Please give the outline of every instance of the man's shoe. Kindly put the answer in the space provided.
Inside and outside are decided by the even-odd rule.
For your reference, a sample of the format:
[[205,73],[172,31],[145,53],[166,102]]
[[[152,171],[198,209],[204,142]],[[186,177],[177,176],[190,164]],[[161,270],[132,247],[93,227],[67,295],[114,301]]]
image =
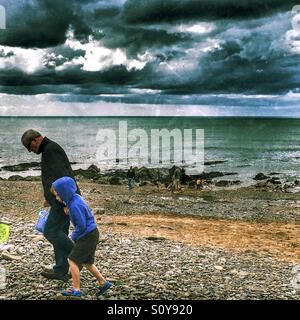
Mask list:
[[50,265],[48,266],[44,266],[43,271],[43,272],[47,272],[47,273],[55,271],[53,269],[54,265]]
[[56,274],[53,270],[51,271],[44,271],[40,274],[43,276],[48,279],[53,280],[67,281],[71,278],[71,275],[70,274],[60,275]]

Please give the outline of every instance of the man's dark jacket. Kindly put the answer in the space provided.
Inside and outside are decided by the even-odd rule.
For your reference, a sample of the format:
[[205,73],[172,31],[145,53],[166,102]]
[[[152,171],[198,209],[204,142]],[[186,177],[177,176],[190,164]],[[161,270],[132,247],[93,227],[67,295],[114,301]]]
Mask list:
[[[38,153],[42,153],[41,167],[42,177],[42,181],[44,192],[44,196],[51,206],[57,204],[55,197],[51,193],[50,189],[54,181],[62,177],[66,176],[70,177],[74,179],[74,174],[67,156],[64,150],[56,143],[45,137],[42,141],[40,145]],[[79,188],[78,193],[80,194]]]

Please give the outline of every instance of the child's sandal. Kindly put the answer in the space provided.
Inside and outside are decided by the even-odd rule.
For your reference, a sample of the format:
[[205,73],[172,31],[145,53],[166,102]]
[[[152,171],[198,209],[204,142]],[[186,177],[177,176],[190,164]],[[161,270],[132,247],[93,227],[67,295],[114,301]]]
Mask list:
[[103,286],[97,286],[98,291],[99,290],[97,294],[97,296],[104,294],[106,291],[110,289],[113,285],[111,282],[107,281],[106,281]]
[[81,297],[82,295],[82,293],[81,292],[74,289],[74,288],[70,288],[66,290],[62,290],[62,292],[61,292],[63,296],[77,297]]

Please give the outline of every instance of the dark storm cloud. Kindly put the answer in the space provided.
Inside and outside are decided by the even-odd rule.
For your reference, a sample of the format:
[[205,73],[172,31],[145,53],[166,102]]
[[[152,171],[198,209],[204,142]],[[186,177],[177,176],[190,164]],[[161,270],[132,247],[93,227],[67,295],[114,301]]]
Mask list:
[[[19,53],[10,48],[7,52],[0,49],[0,87],[0,91],[20,93],[65,92],[91,94],[124,92],[129,88],[154,89],[161,90],[162,94],[232,93],[277,93],[295,90],[300,86],[299,67],[299,53],[292,53],[284,41],[285,35],[291,28],[291,9],[298,1],[267,0],[265,1],[235,0],[128,0],[95,1],[89,0],[30,0],[26,1],[0,0],[0,4],[6,4],[8,16],[8,29],[0,33],[0,45],[28,49],[43,48],[46,55],[40,67],[29,72],[20,61]],[[88,71],[81,62],[87,60],[89,52],[95,49],[94,45],[112,50],[121,50],[126,54],[126,58],[138,60],[142,56],[148,53],[149,57],[142,68],[129,67],[123,62],[118,65],[114,60],[102,70]],[[211,28],[202,33],[188,30],[193,26],[206,21]],[[102,58],[101,54],[89,58],[89,66],[98,63]],[[68,39],[83,44],[91,44],[91,47],[81,47],[77,44],[73,46],[67,43]],[[68,32],[71,28],[74,37],[69,39]],[[1,61],[8,61],[6,66]]]
[[191,36],[187,34],[173,33],[169,33],[165,30],[150,30],[142,27],[125,27],[121,25],[116,25],[105,34],[104,34],[101,40],[110,48],[125,48],[127,52],[130,56],[135,56],[139,53],[148,50],[155,49],[159,50],[172,45],[189,41],[191,41]]
[[[68,70],[59,72],[55,72],[55,70],[41,73],[29,75],[21,71],[15,70],[8,70],[0,73],[0,86],[25,87],[23,88],[16,88],[16,92],[30,93],[32,86],[51,85],[75,85],[79,88],[87,89],[92,88],[94,83],[102,86],[109,85],[113,86],[116,85],[120,86],[124,85],[137,84],[139,77],[139,72],[134,70],[130,72],[123,66],[115,66],[106,71],[96,72],[86,72],[79,69],[77,70]],[[50,92],[59,92],[61,88],[51,87]],[[106,93],[107,90],[100,89],[101,93]],[[99,86],[97,88],[99,94]],[[11,92],[11,88],[7,91]]]
[[267,0],[263,1],[255,0],[214,0],[216,1],[208,0],[154,0],[150,1],[146,0],[128,0],[124,6],[122,14],[124,20],[130,23],[144,23],[193,19],[206,19],[210,20],[214,19],[233,18],[247,18],[258,17],[271,14],[278,11],[291,10],[293,6],[297,4],[297,1],[285,0]]
[[5,5],[8,17],[7,20],[7,30],[0,33],[0,43],[3,45],[28,48],[36,47],[40,48],[44,48],[64,43],[66,39],[66,32],[71,24],[74,27],[77,37],[83,37],[91,33],[91,29],[84,21],[80,14],[78,7],[78,3],[84,3],[87,1],[63,0],[36,0],[34,1],[20,1],[16,2],[8,1],[0,1],[0,4]]

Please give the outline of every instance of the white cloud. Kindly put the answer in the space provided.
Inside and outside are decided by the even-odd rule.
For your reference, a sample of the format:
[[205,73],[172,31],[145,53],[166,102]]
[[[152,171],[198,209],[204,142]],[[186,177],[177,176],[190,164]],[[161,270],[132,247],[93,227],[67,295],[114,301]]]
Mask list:
[[135,69],[139,70],[143,69],[146,64],[151,58],[148,52],[142,55],[138,55],[137,59],[129,59],[126,54],[125,51],[119,48],[115,49],[110,49],[105,47],[101,42],[94,39],[90,35],[88,43],[82,43],[75,39],[73,31],[69,30],[67,39],[65,45],[69,47],[74,50],[81,50],[85,51],[85,56],[76,57],[70,61],[66,62],[57,68],[58,71],[67,69],[69,68],[78,67],[85,71],[95,72],[96,71],[103,71],[108,69],[113,66],[119,66],[123,65],[129,70]]
[[184,23],[176,24],[176,25],[165,23],[158,24],[144,25],[142,27],[143,29],[154,30],[163,30],[170,34],[171,33],[184,33],[201,34],[205,34],[210,32],[214,30],[216,28],[215,27],[214,23],[200,22],[196,23],[188,23],[182,24]]
[[191,24],[181,24],[170,28],[169,31],[170,32],[193,33],[194,34],[204,34],[210,32],[214,29],[214,25],[212,23],[208,23],[200,22],[201,23]]
[[54,68],[58,71],[66,70],[76,68],[91,72],[108,70],[110,67],[123,65],[129,70],[135,69],[139,70],[143,69],[148,62],[152,59],[152,56],[147,52],[143,54],[139,54],[136,59],[132,59],[128,58],[125,51],[119,48],[115,49],[106,48],[101,42],[93,39],[93,37],[89,37],[89,41],[86,43],[82,43],[75,39],[73,31],[69,30],[66,42],[62,47],[74,50],[81,50],[85,52],[84,56],[78,56],[70,60],[60,54],[56,54],[52,52],[53,48],[41,49],[29,49],[6,46],[0,46],[0,70],[16,69],[28,74],[33,74],[40,71],[47,70],[47,68]]
[[32,74],[43,69],[44,67],[44,57],[47,51],[43,49],[30,49],[18,48],[6,46],[0,46],[0,50],[5,56],[0,58],[0,69],[18,69],[28,74]]

